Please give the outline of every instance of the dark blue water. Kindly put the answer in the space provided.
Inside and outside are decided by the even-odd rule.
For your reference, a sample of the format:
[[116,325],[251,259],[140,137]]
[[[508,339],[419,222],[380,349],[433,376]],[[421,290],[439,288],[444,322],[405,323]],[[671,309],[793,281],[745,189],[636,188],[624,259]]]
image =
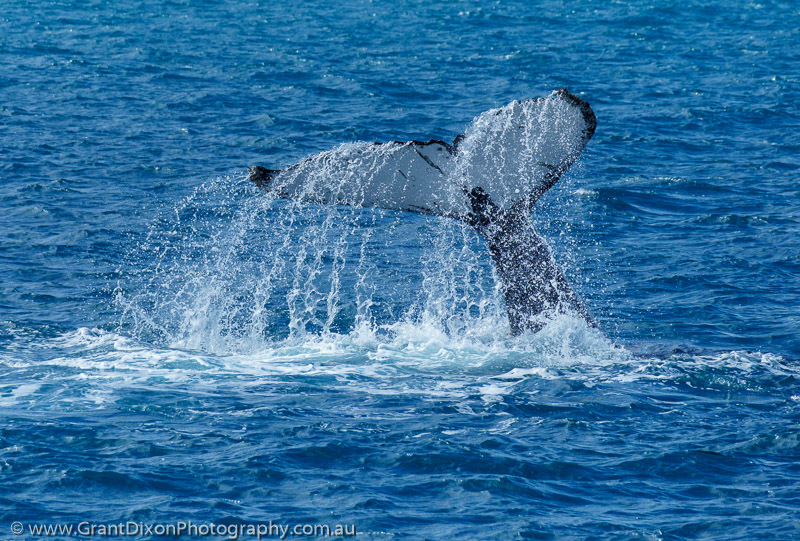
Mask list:
[[[258,1],[8,2],[0,11],[0,532],[11,539],[12,524],[207,523],[354,524],[362,539],[696,539],[786,539],[800,536],[800,11],[792,2],[556,2],[524,3],[322,2],[293,7]],[[536,335],[511,338],[484,248],[473,232],[446,220],[389,212],[286,204],[259,193],[245,178],[248,165],[283,166],[344,141],[454,138],[477,114],[515,99],[544,95],[565,86],[592,104],[599,127],[578,165],[541,201],[534,218],[568,275],[602,325],[602,334],[566,317]]]

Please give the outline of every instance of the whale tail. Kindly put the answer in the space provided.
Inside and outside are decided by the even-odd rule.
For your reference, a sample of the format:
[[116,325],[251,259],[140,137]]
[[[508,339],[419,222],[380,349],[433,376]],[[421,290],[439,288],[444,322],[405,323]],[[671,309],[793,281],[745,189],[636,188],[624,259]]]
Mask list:
[[554,261],[545,242],[535,231],[530,215],[533,206],[561,177],[577,159],[596,130],[596,118],[589,104],[563,89],[546,97],[512,102],[507,106],[482,113],[450,144],[441,140],[377,143],[348,143],[305,159],[283,170],[255,166],[249,169],[250,180],[257,186],[278,196],[299,201],[392,209],[454,218],[474,226],[486,241],[503,288],[511,328],[514,333],[541,328],[543,315],[571,312],[583,316],[590,325],[596,325]]

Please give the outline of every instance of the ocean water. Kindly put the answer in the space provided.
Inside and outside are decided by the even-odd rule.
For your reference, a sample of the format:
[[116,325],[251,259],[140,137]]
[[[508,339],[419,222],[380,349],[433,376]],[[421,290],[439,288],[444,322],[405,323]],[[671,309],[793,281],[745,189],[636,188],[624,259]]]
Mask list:
[[[67,534],[37,535],[31,526],[93,524],[353,525],[359,539],[788,539],[800,537],[800,9],[794,2],[445,2],[313,2],[296,5],[251,0],[28,2],[5,0],[0,8],[0,526],[4,538],[76,538]],[[275,199],[248,184],[245,168],[256,163],[279,168],[347,141],[454,139],[482,111],[565,87],[592,104],[599,126],[580,161],[539,203],[533,219],[603,330],[564,316],[537,334],[512,338],[485,249],[473,231],[445,219],[385,211],[297,204]]]

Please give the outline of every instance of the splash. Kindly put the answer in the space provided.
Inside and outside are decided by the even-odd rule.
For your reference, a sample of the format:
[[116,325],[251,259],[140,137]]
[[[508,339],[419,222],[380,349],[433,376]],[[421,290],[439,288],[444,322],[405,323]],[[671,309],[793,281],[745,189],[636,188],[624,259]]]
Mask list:
[[[392,395],[415,394],[468,400],[478,394],[492,400],[503,394],[525,393],[525,386],[548,380],[560,382],[570,381],[582,388],[634,384],[632,389],[651,388],[658,394],[669,388],[731,393],[755,393],[766,396],[784,395],[795,402],[800,399],[786,381],[798,377],[798,368],[785,358],[768,353],[734,351],[700,354],[632,355],[628,350],[615,346],[596,330],[577,326],[567,317],[553,321],[533,337],[486,341],[444,334],[439,327],[402,320],[392,325],[392,334],[380,336],[365,323],[345,334],[306,335],[305,339],[275,341],[263,350],[247,354],[219,355],[143,343],[124,335],[100,329],[81,328],[38,342],[23,341],[15,351],[0,353],[0,366],[14,371],[15,379],[0,387],[0,404],[7,406],[25,405],[65,410],[74,407],[103,407],[131,390],[161,390],[170,394],[181,388],[193,394],[218,393],[241,394],[256,385],[270,387],[283,383],[312,382],[321,386],[371,394]],[[45,371],[52,382],[49,388],[33,382]]]
[[116,301],[122,310],[122,328],[136,339],[164,346],[215,353],[237,353],[258,351],[285,340],[303,342],[320,335],[362,333],[365,329],[382,341],[391,335],[397,322],[416,322],[444,334],[458,336],[505,336],[508,330],[498,291],[487,262],[482,259],[480,240],[467,228],[451,220],[352,207],[322,206],[276,199],[252,189],[244,178],[224,179],[200,186],[167,217],[157,221],[132,257],[126,282],[118,285]]
[[[320,337],[338,335],[390,344],[413,336],[412,342],[477,343],[483,348],[509,347],[509,329],[501,293],[482,242],[473,229],[454,219],[355,206],[364,202],[365,172],[390,159],[384,146],[359,143],[342,145],[305,161],[283,182],[297,185],[304,195],[288,200],[273,196],[287,187],[268,193],[256,189],[243,176],[222,178],[202,185],[154,222],[145,239],[131,255],[125,280],[118,285],[116,301],[122,312],[120,332],[130,333],[134,339],[162,346],[219,354],[251,353],[286,344],[301,344]],[[505,199],[517,198],[508,179],[535,178],[543,143],[541,124],[560,112],[516,101],[509,107],[484,113],[473,122],[460,141],[443,180],[451,197],[462,196],[466,178],[490,178]],[[559,324],[562,339],[585,327],[582,321],[570,320],[566,326]],[[552,348],[552,336],[520,339]]]

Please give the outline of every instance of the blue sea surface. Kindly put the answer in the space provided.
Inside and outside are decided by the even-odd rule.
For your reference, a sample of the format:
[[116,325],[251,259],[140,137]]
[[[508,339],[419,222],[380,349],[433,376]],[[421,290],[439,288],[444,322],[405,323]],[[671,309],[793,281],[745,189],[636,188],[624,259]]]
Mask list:
[[[34,534],[31,525],[92,523],[354,525],[359,539],[800,539],[800,8],[796,2],[603,1],[481,2],[358,1],[287,3],[254,0],[4,1],[0,10],[0,531],[4,539],[89,537]],[[272,197],[248,183],[247,166],[283,167],[342,142],[453,139],[482,111],[565,87],[592,104],[598,128],[578,164],[539,202],[533,220],[600,324],[602,333],[566,316],[537,333],[512,338],[485,247],[475,233],[450,220],[407,213],[290,203]]]

